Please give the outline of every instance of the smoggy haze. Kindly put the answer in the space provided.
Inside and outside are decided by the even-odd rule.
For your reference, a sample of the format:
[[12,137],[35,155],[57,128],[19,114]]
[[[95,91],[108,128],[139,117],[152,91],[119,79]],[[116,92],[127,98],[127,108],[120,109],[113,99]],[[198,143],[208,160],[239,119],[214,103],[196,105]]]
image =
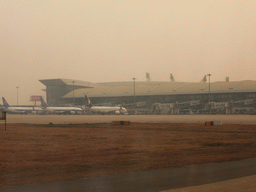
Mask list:
[[0,81],[0,92],[11,104],[16,105],[17,91],[16,86],[19,86],[19,104],[30,104],[29,95],[46,95],[41,89],[46,88],[37,79],[58,78],[67,78],[94,82],[115,81],[130,81],[134,76],[140,81],[145,81],[145,73],[149,72],[152,80],[161,81],[168,81],[171,72],[177,81],[199,82],[205,74],[212,73],[211,81],[223,81],[226,76],[230,76],[230,81],[243,80],[256,80],[256,0],[177,0],[168,1],[146,0],[132,0],[128,1],[122,0],[90,0],[86,1],[60,0],[29,1],[25,0],[0,0]]

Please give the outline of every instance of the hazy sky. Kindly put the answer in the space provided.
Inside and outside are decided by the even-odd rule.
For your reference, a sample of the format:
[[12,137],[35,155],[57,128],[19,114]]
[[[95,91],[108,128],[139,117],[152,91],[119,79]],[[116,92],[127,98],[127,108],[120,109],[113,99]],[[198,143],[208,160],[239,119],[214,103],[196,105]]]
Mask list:
[[211,81],[223,81],[226,76],[230,76],[230,81],[245,80],[256,80],[256,0],[128,0],[42,0],[38,1],[18,0],[0,0],[0,92],[10,103],[15,105],[17,101],[17,86],[19,86],[19,104],[30,104],[29,99],[30,95],[46,95],[41,89],[46,87],[37,80],[52,78],[65,78],[96,82],[119,81],[130,81],[134,76],[140,81],[145,81],[145,73],[149,72],[152,80],[159,81],[169,81],[169,74],[172,73],[176,81],[199,82],[207,72],[212,74]]

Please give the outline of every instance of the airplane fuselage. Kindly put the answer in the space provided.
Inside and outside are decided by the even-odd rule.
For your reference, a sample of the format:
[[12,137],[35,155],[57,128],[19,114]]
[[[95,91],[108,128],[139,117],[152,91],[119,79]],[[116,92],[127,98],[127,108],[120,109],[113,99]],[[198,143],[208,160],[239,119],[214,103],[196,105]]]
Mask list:
[[93,106],[90,108],[89,109],[92,113],[107,114],[123,114],[127,113],[127,110],[125,108],[121,107],[122,108],[118,107],[114,107],[100,106]]
[[67,113],[66,114],[74,112],[82,112],[82,109],[77,107],[44,107],[46,108],[42,108],[43,113],[44,112],[50,113],[63,114]]
[[3,108],[5,109],[2,109],[8,113],[21,114],[35,113],[37,113],[42,110],[41,109],[40,107],[20,107],[18,106],[14,107],[9,105],[7,101],[6,101],[4,97],[2,97],[3,103]]
[[8,107],[3,110],[6,111],[8,113],[21,113],[19,114],[31,113],[33,110],[33,108],[27,107]]
[[41,108],[37,107],[5,107],[4,110],[5,111],[8,113],[22,114],[26,114],[34,112],[41,111]]

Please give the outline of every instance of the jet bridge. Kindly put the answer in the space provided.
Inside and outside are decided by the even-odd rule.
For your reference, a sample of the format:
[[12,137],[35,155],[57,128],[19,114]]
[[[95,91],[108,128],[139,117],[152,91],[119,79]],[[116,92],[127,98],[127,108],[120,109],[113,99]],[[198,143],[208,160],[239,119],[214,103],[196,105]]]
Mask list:
[[255,113],[254,100],[255,99],[247,99],[245,100],[241,100],[233,102],[234,101],[226,102],[211,102],[207,103],[207,107],[205,107],[211,111],[211,113],[218,114],[244,114]]
[[186,102],[177,103],[179,102],[171,103],[154,103],[152,106],[152,111],[153,113],[162,114],[181,114],[179,113],[186,114],[195,114],[193,113],[197,111],[198,106],[201,106],[201,104],[200,100],[195,100]]
[[255,112],[255,104],[254,99],[246,99],[246,100],[232,101],[230,103],[230,109],[232,114],[254,114]]
[[208,104],[207,102],[207,106],[206,108],[210,110],[210,113],[215,114],[229,114],[230,112],[230,106],[229,102],[209,102]]

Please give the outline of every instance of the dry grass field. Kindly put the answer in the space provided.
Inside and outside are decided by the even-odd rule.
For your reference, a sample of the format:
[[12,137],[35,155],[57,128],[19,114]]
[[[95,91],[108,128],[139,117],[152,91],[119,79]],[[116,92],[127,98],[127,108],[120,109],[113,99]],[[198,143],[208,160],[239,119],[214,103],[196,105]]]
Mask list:
[[155,169],[176,166],[205,163],[227,161],[253,157],[256,157],[256,125],[234,125],[206,126],[203,124],[147,124],[133,123],[129,125],[96,124],[62,125],[45,125],[7,124],[7,131],[4,131],[4,125],[0,124],[0,187],[31,183],[53,181],[86,177],[91,176],[121,173],[133,171]]

